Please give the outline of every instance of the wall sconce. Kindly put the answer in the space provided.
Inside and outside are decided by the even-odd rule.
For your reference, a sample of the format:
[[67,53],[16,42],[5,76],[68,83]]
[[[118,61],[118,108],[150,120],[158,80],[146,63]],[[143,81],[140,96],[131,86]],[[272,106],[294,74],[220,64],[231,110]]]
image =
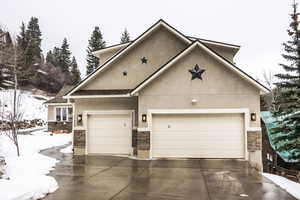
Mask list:
[[82,114],[78,114],[80,115],[77,115],[77,120],[78,124],[81,124],[82,122]]
[[147,122],[147,115],[146,114],[142,114],[142,122]]
[[256,113],[251,113],[251,117],[250,115],[251,121],[256,121]]
[[196,104],[197,103],[197,99],[192,99],[191,102],[192,104]]

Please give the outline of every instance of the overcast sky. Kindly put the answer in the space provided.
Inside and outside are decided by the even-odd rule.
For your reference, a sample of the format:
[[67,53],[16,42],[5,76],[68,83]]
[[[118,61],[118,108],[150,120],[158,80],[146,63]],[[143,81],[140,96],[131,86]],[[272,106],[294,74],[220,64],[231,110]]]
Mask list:
[[288,39],[286,30],[290,21],[289,16],[292,1],[288,0],[228,0],[218,1],[198,0],[194,1],[184,0],[109,0],[105,1],[100,0],[8,0],[1,3],[0,14],[0,23],[6,26],[11,33],[18,33],[21,22],[27,23],[32,15],[38,18],[43,36],[42,47],[44,54],[55,46],[60,46],[64,37],[68,39],[72,53],[77,58],[81,73],[85,75],[85,62],[88,40],[94,27],[99,26],[108,45],[112,45],[120,42],[120,36],[126,26],[133,40],[161,18],[186,35],[242,45],[241,50],[235,57],[235,61],[240,68],[255,77],[259,76],[264,68],[279,70],[278,64],[281,60],[282,47],[281,43]]

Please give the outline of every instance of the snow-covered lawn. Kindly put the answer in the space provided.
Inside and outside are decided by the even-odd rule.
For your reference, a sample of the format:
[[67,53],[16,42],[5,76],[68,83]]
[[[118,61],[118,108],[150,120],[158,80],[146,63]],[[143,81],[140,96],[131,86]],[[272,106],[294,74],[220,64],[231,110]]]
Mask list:
[[276,175],[267,173],[263,173],[263,177],[264,176],[272,181],[276,184],[283,189],[284,189],[289,193],[296,198],[300,200],[300,184],[292,181],[288,179],[281,176]]
[[3,135],[0,136],[0,156],[4,156],[7,164],[6,167],[6,172],[10,180],[0,179],[0,200],[17,200],[38,199],[43,197],[48,193],[54,192],[58,187],[56,180],[52,177],[46,175],[53,169],[58,160],[45,156],[39,153],[41,150],[57,146],[68,144],[72,138],[72,134],[55,134],[51,137],[49,132],[36,131],[31,135],[20,135],[18,136],[21,155],[19,158],[16,154],[16,148],[10,139]]
[[[27,91],[18,91],[17,93],[18,99],[19,105],[20,103],[19,112],[23,114],[22,119],[27,120],[42,119],[40,120],[46,121],[47,119],[47,109],[46,105],[42,104],[44,103],[47,98],[42,96],[34,95],[31,92]],[[13,105],[13,90],[1,90],[0,93],[0,104],[6,105],[4,107],[4,118],[6,114],[6,112],[11,112]],[[41,100],[43,97],[45,100]],[[0,120],[1,118],[3,116],[0,116]]]

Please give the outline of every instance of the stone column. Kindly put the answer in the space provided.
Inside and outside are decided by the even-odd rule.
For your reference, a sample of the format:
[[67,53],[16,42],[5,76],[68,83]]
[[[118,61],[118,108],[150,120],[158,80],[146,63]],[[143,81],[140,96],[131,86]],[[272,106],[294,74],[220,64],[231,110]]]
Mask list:
[[83,155],[85,154],[86,142],[86,134],[85,130],[74,130],[73,142],[74,148],[73,146],[74,150],[74,155]]
[[142,131],[137,133],[137,155],[139,158],[143,158],[148,159],[150,156],[150,131]]
[[260,171],[262,171],[262,135],[261,131],[258,131],[254,132],[247,132],[247,146],[249,154],[249,164],[253,167]]

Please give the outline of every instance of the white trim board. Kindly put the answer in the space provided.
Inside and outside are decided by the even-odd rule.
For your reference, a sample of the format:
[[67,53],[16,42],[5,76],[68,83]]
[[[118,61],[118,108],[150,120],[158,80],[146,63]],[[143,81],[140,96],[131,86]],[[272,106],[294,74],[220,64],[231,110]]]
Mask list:
[[119,44],[109,47],[104,48],[93,52],[91,53],[95,56],[97,56],[99,54],[111,51],[115,49],[121,48],[126,46],[130,44],[132,42],[126,42],[128,43]]
[[86,95],[70,96],[65,96],[62,98],[69,99],[77,99],[92,98],[119,98],[126,97],[130,97],[130,94],[126,94],[122,95]]
[[153,114],[243,114],[244,116],[244,133],[245,153],[245,160],[249,160],[249,153],[247,147],[247,130],[249,129],[250,125],[250,112],[248,108],[237,108],[235,109],[149,109],[147,113],[148,123],[148,128],[150,132],[150,149],[149,156],[152,160],[152,134],[152,118]]

